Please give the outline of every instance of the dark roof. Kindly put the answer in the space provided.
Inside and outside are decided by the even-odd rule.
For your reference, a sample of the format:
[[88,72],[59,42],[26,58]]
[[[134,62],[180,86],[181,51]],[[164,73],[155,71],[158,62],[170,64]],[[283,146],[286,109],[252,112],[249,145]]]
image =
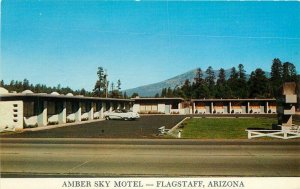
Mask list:
[[226,101],[224,102],[228,101],[226,102],[231,101],[276,101],[276,99],[275,98],[261,99],[251,98],[253,99],[246,98],[248,99],[191,99],[192,102],[213,102],[211,101],[216,102],[223,102]]
[[125,99],[109,98],[91,97],[80,96],[76,96],[58,95],[49,94],[39,93],[25,93],[27,94],[21,93],[9,93],[7,94],[0,94],[0,99],[3,98],[8,98],[19,97],[17,98],[28,97],[44,98],[63,99],[72,99],[89,100],[95,100],[112,101],[120,101],[133,102],[133,100],[129,99]]
[[154,98],[144,98],[138,97],[140,98],[130,98],[135,101],[138,100],[136,101],[141,100],[160,100],[158,101],[165,100],[175,100],[184,101],[184,99],[182,98],[177,97],[171,98],[173,97],[168,98],[170,97],[166,98],[168,97]]

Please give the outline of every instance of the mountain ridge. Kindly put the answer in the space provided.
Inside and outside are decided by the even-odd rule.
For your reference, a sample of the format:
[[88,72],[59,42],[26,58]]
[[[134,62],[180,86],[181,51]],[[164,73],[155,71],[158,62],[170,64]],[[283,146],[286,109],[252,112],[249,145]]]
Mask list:
[[[122,91],[127,93],[126,94],[130,97],[133,93],[137,93],[142,97],[151,97],[156,96],[154,95],[158,93],[160,94],[162,89],[170,87],[172,89],[176,88],[174,87],[179,87],[183,85],[186,79],[187,79],[192,83],[196,75],[197,68],[184,73],[165,80],[155,83],[144,85],[137,87],[125,90]],[[230,75],[231,69],[226,69],[225,72],[226,79],[228,79]],[[219,72],[219,70],[213,70],[214,73],[216,77],[218,76]],[[265,72],[267,77],[269,78],[270,77],[270,73],[269,72]],[[204,70],[203,73],[204,79],[207,75]],[[246,74],[246,77],[248,78],[251,76],[248,74]]]

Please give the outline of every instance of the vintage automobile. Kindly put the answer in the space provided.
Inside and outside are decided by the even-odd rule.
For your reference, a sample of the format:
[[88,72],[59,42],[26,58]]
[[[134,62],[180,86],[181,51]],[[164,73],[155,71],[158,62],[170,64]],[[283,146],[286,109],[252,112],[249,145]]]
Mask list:
[[106,112],[104,115],[105,119],[108,120],[112,119],[127,120],[134,120],[140,118],[140,115],[137,113],[131,111],[131,110],[118,109],[116,110],[115,110],[111,112]]

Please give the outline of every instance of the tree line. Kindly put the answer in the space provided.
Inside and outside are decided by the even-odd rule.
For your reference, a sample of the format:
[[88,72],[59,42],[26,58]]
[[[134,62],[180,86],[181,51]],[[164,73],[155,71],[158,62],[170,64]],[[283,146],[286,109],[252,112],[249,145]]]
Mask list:
[[185,99],[210,98],[278,98],[281,94],[281,87],[284,82],[296,82],[299,90],[299,84],[300,78],[297,74],[295,65],[293,63],[287,62],[282,63],[279,58],[275,58],[272,63],[270,76],[269,79],[261,68],[257,68],[256,70],[251,72],[250,76],[247,78],[246,72],[244,68],[243,64],[239,64],[237,68],[233,66],[230,70],[230,74],[227,79],[225,71],[222,67],[216,76],[212,67],[210,65],[205,71],[206,77],[202,76],[205,75],[200,67],[196,71],[195,77],[192,83],[187,79],[182,86],[173,88],[163,88],[160,94],[156,93],[155,97],[181,97]]
[[83,88],[79,90],[74,90],[69,87],[63,87],[59,84],[55,87],[50,87],[46,85],[42,84],[38,84],[34,85],[30,83],[28,79],[24,79],[23,81],[12,80],[10,83],[6,84],[5,85],[4,80],[0,80],[0,87],[4,87],[6,89],[11,92],[16,91],[14,92],[20,93],[24,91],[25,90],[29,90],[35,93],[46,93],[48,94],[55,91],[59,93],[60,94],[66,94],[71,93],[75,95],[82,95],[92,97],[98,97],[121,98],[128,98],[126,92],[122,93],[121,90],[121,83],[120,79],[116,82],[116,86],[112,81],[109,88],[109,86],[108,75],[106,71],[104,71],[103,67],[98,67],[97,73],[98,79],[95,84],[93,91],[88,91]]
[[108,80],[108,76],[107,71],[105,71],[103,67],[98,67],[98,69],[97,73],[98,79],[95,84],[93,91],[93,96],[101,97],[120,98],[128,98],[126,92],[122,93],[121,88],[121,81],[119,78],[116,83],[116,84],[113,82],[112,81],[109,88],[109,85],[110,81]]
[[24,79],[23,81],[19,81],[15,80],[9,81],[11,82],[7,84],[6,85],[2,79],[0,82],[0,86],[5,88],[6,89],[11,92],[16,91],[14,92],[20,93],[25,90],[29,90],[35,93],[46,93],[57,92],[60,94],[64,94],[71,93],[75,95],[82,95],[89,96],[93,96],[93,94],[91,92],[87,91],[83,88],[79,90],[74,90],[69,87],[61,87],[61,85],[60,84],[56,85],[58,86],[50,87],[44,84],[38,84],[34,85],[31,83],[30,83],[28,79]]
[[[174,88],[163,88],[160,94],[156,93],[155,97],[181,97],[185,99],[200,98],[278,98],[281,94],[280,88],[284,82],[293,81],[297,83],[298,93],[299,93],[300,88],[299,84],[300,78],[297,74],[295,65],[293,63],[287,62],[282,63],[279,58],[275,58],[272,63],[270,76],[269,79],[261,68],[257,68],[254,72],[253,70],[248,78],[243,65],[239,64],[237,68],[233,67],[230,70],[230,74],[228,78],[226,76],[226,72],[222,67],[219,71],[217,77],[212,67],[210,66],[203,72],[200,67],[196,71],[195,77],[191,83],[190,80],[186,80],[182,86],[178,86]],[[6,85],[2,79],[0,82],[0,86],[5,88],[9,91],[15,91],[19,93],[25,90],[30,90],[36,93],[50,93],[55,91],[61,94],[73,93],[75,95],[81,95],[93,97],[127,98],[129,98],[126,93],[121,91],[121,83],[120,78],[116,83],[109,81],[107,71],[102,67],[98,67],[97,72],[98,77],[95,83],[94,89],[92,91],[88,91],[83,88],[79,90],[73,90],[69,87],[61,87],[60,84],[55,87],[50,87],[43,84],[32,85],[26,78],[22,81],[17,81],[13,80]],[[139,93],[133,93],[130,97],[136,97]],[[203,76],[205,72],[206,77]]]

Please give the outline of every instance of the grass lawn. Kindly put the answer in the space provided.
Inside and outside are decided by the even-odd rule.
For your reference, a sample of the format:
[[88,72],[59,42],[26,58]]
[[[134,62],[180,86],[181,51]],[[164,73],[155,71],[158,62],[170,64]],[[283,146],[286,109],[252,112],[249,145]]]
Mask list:
[[248,128],[259,128],[272,129],[272,124],[277,123],[277,119],[273,118],[193,118],[188,120],[184,123],[184,127],[182,130],[182,138],[187,138],[210,139],[247,139],[247,133],[245,130]]

